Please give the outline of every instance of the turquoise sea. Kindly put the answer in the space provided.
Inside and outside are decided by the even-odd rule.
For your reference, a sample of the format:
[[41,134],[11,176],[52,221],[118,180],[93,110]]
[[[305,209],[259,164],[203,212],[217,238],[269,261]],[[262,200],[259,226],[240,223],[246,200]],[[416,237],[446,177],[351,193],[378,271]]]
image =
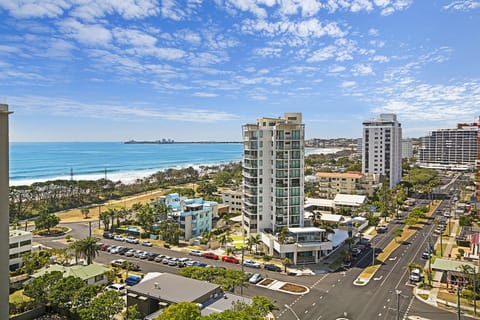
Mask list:
[[[81,180],[106,178],[115,181],[120,180],[124,183],[133,182],[135,179],[145,177],[154,173],[168,168],[197,167],[204,165],[212,165],[240,161],[242,157],[243,145],[239,143],[220,143],[202,144],[196,143],[182,144],[125,144],[121,142],[79,142],[21,143],[10,143],[10,185],[29,185],[36,182],[58,179],[70,179]],[[340,149],[306,149],[306,155],[313,153],[332,153]]]
[[56,142],[52,143],[10,143],[10,185],[28,185],[34,182],[58,179],[70,179],[72,173],[75,180],[104,178],[106,171],[107,178],[114,181],[120,180],[125,183],[131,182],[138,178],[144,177],[166,168],[178,168],[192,166],[209,165],[240,161],[242,156],[242,143],[208,144],[125,144],[121,142]]

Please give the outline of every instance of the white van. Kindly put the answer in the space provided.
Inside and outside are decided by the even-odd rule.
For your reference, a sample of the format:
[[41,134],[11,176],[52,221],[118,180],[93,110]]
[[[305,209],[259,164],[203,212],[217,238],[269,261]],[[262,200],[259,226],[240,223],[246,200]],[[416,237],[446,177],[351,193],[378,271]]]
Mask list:
[[421,276],[420,269],[416,268],[413,268],[410,274],[410,280],[414,282],[419,282],[421,280]]
[[126,294],[126,288],[124,284],[119,284],[113,283],[115,284],[111,284],[105,289],[115,291],[120,293],[120,295],[122,295]]

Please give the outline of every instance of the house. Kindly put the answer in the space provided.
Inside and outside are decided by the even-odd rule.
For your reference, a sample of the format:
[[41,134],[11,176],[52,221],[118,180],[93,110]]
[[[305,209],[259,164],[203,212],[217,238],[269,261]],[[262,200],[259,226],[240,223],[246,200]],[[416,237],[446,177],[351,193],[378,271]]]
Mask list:
[[81,279],[87,284],[95,284],[102,285],[108,283],[104,273],[111,269],[109,269],[99,264],[94,263],[89,265],[81,265],[65,266],[56,264],[50,265],[46,267],[41,269],[37,272],[32,275],[33,279],[39,277],[49,272],[58,271],[62,272],[64,277],[72,276],[77,277]]
[[22,266],[22,255],[32,252],[32,233],[30,232],[19,230],[9,230],[9,267],[11,271],[18,269]]
[[140,313],[145,317],[154,313],[172,304],[183,302],[190,302],[198,304],[201,309],[205,307],[223,296],[222,288],[219,285],[213,284],[168,273],[162,273],[154,277],[147,277],[137,285],[127,288],[127,306],[137,305]]

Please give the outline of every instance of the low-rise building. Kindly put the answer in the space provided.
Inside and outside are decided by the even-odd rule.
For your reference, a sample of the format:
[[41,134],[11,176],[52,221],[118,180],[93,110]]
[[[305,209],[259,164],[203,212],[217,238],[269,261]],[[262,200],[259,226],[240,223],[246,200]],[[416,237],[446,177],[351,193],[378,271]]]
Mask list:
[[326,230],[314,227],[295,227],[293,228],[288,228],[289,235],[284,242],[279,240],[279,234],[274,235],[270,233],[264,232],[261,233],[261,239],[263,244],[266,249],[268,255],[278,258],[289,258],[293,264],[309,264],[318,263],[321,257],[323,257],[329,254],[333,248],[332,242],[328,239]]
[[228,205],[229,207],[229,212],[232,213],[236,213],[240,214],[242,209],[242,192],[239,190],[225,190],[227,191],[223,191],[219,194],[221,194],[223,204]]
[[32,233],[30,232],[19,230],[9,230],[9,267],[11,271],[15,270],[22,267],[22,255],[32,252]]
[[63,277],[73,276],[81,279],[87,284],[93,284],[102,285],[107,283],[107,280],[105,276],[106,271],[110,270],[102,265],[93,263],[89,265],[81,265],[65,266],[56,264],[50,265],[41,269],[32,275],[33,278],[36,278],[48,273],[55,271],[59,271],[63,273]]
[[200,198],[190,199],[181,197],[176,193],[166,195],[165,201],[166,205],[170,207],[172,211],[168,215],[175,220],[179,225],[179,226],[182,231],[180,238],[184,240],[189,240],[192,238],[200,236],[203,232],[212,230],[212,218],[218,216],[218,206],[217,202],[204,200]]
[[[154,319],[162,309],[167,307],[172,304],[176,304],[180,302],[189,302],[196,303],[202,311],[202,316],[214,312],[219,312],[232,308],[232,302],[237,301],[236,296],[231,294],[225,295],[219,285],[180,276],[168,273],[162,273],[147,279],[134,286],[127,288],[127,306],[137,305],[142,317],[147,317],[147,319]],[[230,304],[222,304],[217,302],[220,300],[224,300],[228,298]],[[238,297],[243,302],[250,303],[251,301]],[[215,304],[216,308],[212,308]]]
[[380,175],[374,174],[363,174],[360,172],[348,172],[344,173],[334,172],[317,172],[316,174],[319,191],[319,197],[327,199],[334,199],[337,194],[349,194],[366,195],[370,196],[373,195],[375,189],[379,182]]

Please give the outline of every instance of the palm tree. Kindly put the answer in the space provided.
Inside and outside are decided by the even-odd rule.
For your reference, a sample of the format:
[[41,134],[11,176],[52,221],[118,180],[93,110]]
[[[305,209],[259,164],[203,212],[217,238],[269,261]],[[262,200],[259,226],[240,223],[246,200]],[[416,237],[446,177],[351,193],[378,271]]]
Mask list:
[[98,247],[97,247],[96,243],[98,239],[90,237],[80,240],[78,240],[79,244],[79,251],[81,256],[87,259],[87,264],[90,265],[95,257],[98,255],[99,251]]
[[288,227],[284,226],[283,226],[278,234],[277,238],[279,243],[282,244],[286,244],[287,240],[290,235],[288,229]]
[[221,245],[225,247],[225,246],[228,242],[232,242],[233,240],[231,236],[230,237],[230,232],[229,230],[225,230],[227,231],[223,233],[218,237],[218,241],[219,241]]
[[72,251],[75,257],[75,264],[78,264],[78,259],[81,255],[80,251],[80,242],[78,241],[74,241],[68,245],[68,249]]
[[281,262],[283,263],[282,264],[284,267],[285,272],[287,272],[287,266],[291,264],[292,263],[291,259],[290,259],[287,257],[283,258]]

